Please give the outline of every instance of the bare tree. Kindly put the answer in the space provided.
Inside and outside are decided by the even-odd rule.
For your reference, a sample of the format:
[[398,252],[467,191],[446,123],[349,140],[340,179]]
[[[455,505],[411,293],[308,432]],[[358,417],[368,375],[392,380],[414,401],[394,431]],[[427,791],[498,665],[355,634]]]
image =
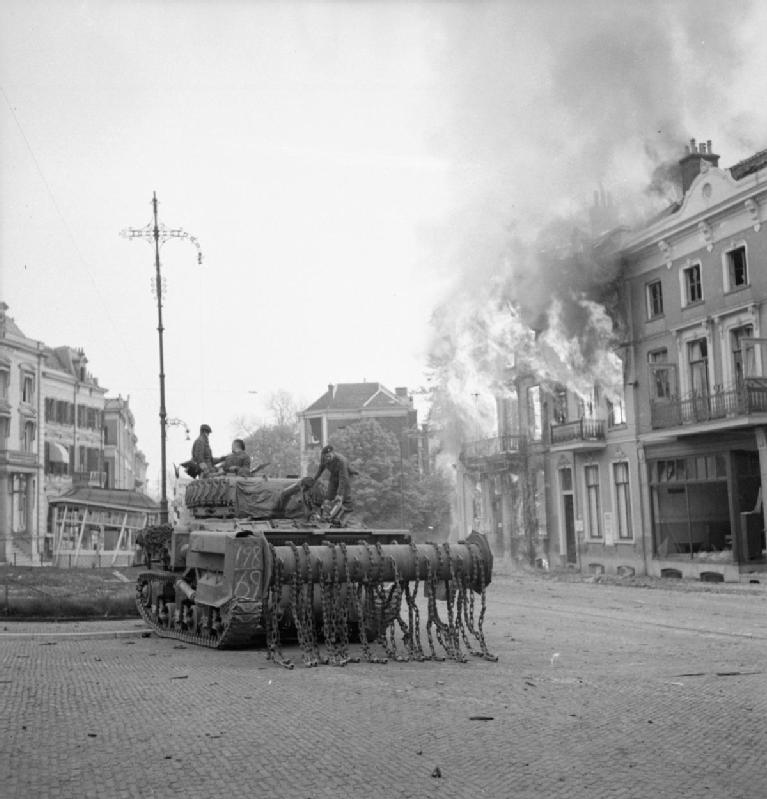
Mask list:
[[292,394],[284,389],[279,389],[269,395],[268,406],[273,415],[274,423],[279,426],[290,427],[296,423],[296,417],[298,410],[296,401]]

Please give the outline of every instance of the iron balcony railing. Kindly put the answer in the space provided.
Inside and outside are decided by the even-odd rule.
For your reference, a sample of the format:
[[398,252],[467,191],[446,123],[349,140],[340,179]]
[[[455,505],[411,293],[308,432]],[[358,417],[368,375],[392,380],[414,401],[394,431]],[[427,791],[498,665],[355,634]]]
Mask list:
[[465,443],[462,448],[461,455],[462,458],[479,458],[496,456],[508,453],[520,452],[522,437],[517,435],[505,435],[503,436],[483,439]]
[[602,419],[582,418],[574,421],[557,424],[552,424],[550,428],[552,445],[581,441],[606,441],[606,421]]
[[748,379],[742,385],[731,389],[716,387],[709,393],[695,393],[683,398],[672,397],[666,400],[651,400],[651,424],[653,428],[665,428],[757,413],[767,413],[767,381]]

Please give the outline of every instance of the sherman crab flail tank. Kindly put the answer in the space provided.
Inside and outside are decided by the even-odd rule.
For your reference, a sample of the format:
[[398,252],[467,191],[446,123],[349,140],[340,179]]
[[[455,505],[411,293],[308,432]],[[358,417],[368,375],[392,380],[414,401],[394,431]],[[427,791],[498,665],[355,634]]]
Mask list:
[[298,643],[304,665],[341,665],[353,661],[453,659],[464,662],[470,653],[493,661],[483,634],[487,587],[491,579],[493,558],[485,537],[475,532],[459,543],[415,544],[406,531],[368,529],[354,525],[338,526],[318,502],[310,482],[260,478],[217,477],[196,480],[187,486],[185,519],[169,534],[162,570],[146,569],[137,578],[137,605],[140,615],[159,635],[211,648],[266,646],[270,659],[291,669],[294,664],[283,654],[282,645],[287,638]]

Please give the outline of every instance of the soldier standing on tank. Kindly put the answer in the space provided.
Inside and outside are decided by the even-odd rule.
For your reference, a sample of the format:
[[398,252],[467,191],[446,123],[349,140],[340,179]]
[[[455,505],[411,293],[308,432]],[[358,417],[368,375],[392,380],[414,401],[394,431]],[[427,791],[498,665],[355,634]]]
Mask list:
[[327,499],[334,504],[330,515],[339,523],[344,515],[352,512],[353,508],[351,493],[351,478],[356,472],[349,467],[347,459],[343,455],[336,453],[330,444],[322,448],[320,464],[314,479],[317,480],[326,469],[330,475],[328,486]]
[[210,426],[204,423],[200,427],[200,435],[194,442],[192,448],[192,461],[196,464],[199,469],[201,474],[204,475],[212,470],[214,465],[223,459],[221,458],[213,458],[209,440],[212,430]]

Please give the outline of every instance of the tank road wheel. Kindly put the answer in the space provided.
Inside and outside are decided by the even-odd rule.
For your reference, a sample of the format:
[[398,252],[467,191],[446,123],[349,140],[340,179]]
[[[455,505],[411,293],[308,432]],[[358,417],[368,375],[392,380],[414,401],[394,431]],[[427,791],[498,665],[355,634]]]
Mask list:
[[152,587],[150,581],[146,578],[142,578],[137,585],[137,601],[143,608],[150,608],[152,604]]

